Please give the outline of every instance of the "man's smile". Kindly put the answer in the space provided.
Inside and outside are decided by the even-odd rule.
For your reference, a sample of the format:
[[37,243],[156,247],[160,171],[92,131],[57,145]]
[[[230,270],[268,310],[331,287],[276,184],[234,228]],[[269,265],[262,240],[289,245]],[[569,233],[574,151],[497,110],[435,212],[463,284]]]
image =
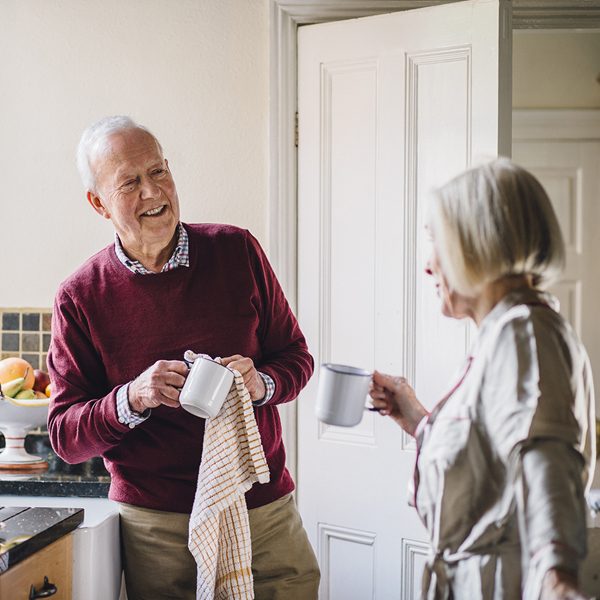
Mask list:
[[155,216],[161,213],[162,213],[165,208],[165,204],[156,208],[150,210],[142,214],[141,216]]

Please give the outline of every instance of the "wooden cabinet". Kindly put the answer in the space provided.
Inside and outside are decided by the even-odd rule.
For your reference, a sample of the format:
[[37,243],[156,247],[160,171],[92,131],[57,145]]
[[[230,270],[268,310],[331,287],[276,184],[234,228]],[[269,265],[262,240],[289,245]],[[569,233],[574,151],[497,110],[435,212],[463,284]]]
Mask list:
[[71,600],[72,596],[72,534],[69,533],[56,541],[15,565],[0,576],[0,600],[29,600],[32,584],[38,592],[44,588],[44,577],[47,577],[50,583],[56,586],[58,592],[51,596],[52,600]]

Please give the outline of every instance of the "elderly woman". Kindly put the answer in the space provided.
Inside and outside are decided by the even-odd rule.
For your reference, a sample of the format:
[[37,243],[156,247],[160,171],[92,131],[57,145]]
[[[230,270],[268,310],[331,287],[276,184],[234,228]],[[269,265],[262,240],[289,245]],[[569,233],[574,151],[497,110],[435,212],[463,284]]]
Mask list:
[[558,314],[554,297],[539,290],[553,281],[563,268],[565,252],[559,226],[546,193],[533,176],[507,159],[498,159],[460,175],[435,193],[427,226],[434,245],[425,271],[433,277],[445,316],[460,319],[470,316],[479,328],[478,338],[443,399],[428,414],[404,378],[375,373],[371,394],[374,407],[388,415],[417,440],[418,453],[414,478],[416,507],[430,535],[431,552],[423,578],[423,596],[428,599],[581,599],[577,581],[578,568],[586,552],[586,507],[583,494],[591,481],[595,462],[594,391],[588,355],[569,324]]

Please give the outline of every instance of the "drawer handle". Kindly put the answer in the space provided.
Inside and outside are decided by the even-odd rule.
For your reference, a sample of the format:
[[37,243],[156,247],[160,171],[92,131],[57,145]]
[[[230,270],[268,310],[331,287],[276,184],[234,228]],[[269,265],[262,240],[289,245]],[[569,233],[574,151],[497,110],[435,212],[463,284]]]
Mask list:
[[35,590],[35,585],[31,585],[29,600],[34,600],[38,598],[46,598],[51,596],[57,593],[57,589],[56,585],[50,583],[46,575],[44,578],[44,584],[43,588],[38,591]]

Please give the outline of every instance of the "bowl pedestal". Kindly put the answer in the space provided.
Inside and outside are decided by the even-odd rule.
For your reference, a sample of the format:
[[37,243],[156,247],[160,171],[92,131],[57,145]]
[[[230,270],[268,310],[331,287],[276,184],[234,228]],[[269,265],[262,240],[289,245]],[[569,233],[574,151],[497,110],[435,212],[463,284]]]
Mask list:
[[10,471],[45,472],[49,467],[48,463],[40,457],[30,454],[24,448],[25,437],[29,431],[30,427],[24,428],[12,426],[4,424],[0,424],[0,431],[4,434],[6,445],[4,449],[0,452],[0,471]]

